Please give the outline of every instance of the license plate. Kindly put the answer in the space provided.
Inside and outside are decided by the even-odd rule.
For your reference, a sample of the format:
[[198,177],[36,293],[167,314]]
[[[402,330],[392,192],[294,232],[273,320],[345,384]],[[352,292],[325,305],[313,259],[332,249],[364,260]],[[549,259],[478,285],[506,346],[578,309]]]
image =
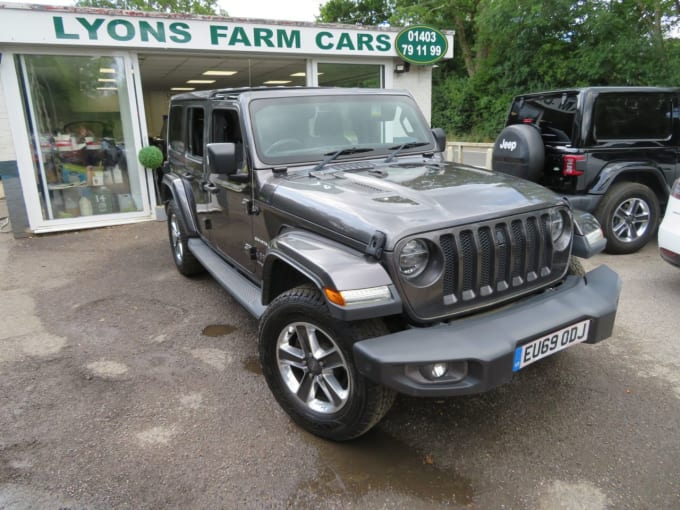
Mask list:
[[566,327],[557,331],[547,334],[516,349],[514,358],[513,371],[517,371],[533,363],[578,343],[584,342],[588,337],[590,320],[585,320],[580,322]]

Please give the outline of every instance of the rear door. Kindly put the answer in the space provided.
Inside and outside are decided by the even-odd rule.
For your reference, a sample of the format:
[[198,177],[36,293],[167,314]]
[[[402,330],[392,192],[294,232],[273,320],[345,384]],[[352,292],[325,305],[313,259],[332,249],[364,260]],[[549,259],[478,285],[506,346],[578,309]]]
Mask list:
[[189,190],[194,202],[198,216],[199,229],[204,230],[204,219],[209,210],[209,199],[203,186],[204,178],[204,144],[206,127],[205,123],[206,113],[203,104],[189,104],[173,105],[170,110],[168,137],[168,161],[172,172],[181,177],[185,184],[185,189]]

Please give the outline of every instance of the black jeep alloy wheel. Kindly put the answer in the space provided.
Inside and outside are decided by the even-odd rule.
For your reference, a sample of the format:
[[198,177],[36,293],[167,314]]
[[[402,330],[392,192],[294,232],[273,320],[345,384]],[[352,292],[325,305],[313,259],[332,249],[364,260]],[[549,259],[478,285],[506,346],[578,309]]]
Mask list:
[[353,341],[388,333],[381,321],[362,321],[358,323],[345,323],[331,317],[321,293],[316,288],[302,287],[290,290],[277,297],[270,305],[260,321],[259,338],[260,359],[267,384],[280,405],[297,424],[315,435],[338,441],[352,439],[365,433],[376,424],[390,408],[394,400],[394,392],[372,382],[361,375],[355,368],[352,351]]
[[644,185],[630,182],[624,182],[613,185],[603,198],[596,212],[597,218],[601,224],[607,241],[606,252],[614,254],[626,254],[635,252],[644,247],[655,234],[659,219],[660,209],[658,198],[650,188]]
[[204,269],[200,263],[189,250],[188,246],[188,242],[187,230],[178,211],[178,207],[174,200],[170,200],[167,205],[168,234],[174,261],[178,271],[186,276],[191,276],[201,273]]

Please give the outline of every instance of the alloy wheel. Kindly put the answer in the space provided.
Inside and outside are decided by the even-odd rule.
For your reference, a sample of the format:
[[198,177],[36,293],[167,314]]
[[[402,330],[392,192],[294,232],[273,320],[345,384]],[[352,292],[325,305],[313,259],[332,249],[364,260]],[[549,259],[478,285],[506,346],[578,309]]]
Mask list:
[[351,380],[348,365],[341,351],[331,336],[311,323],[303,322],[296,322],[285,327],[278,336],[276,353],[279,372],[286,386],[299,402],[311,410],[323,414],[329,414],[337,412],[347,403],[351,389]]

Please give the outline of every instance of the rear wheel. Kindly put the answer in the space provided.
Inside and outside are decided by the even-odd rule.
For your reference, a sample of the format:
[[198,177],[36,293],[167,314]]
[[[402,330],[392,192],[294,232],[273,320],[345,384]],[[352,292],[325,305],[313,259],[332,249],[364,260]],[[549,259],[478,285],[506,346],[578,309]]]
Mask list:
[[345,323],[331,317],[321,293],[317,289],[302,287],[285,292],[271,303],[260,322],[259,341],[260,360],[268,386],[282,408],[301,427],[318,436],[339,441],[352,439],[365,433],[383,417],[394,401],[394,392],[372,382],[358,372],[354,363],[352,345],[357,340],[388,333],[382,321],[364,321],[357,323]]
[[179,213],[178,208],[174,200],[170,200],[167,206],[168,229],[169,239],[175,264],[180,273],[186,276],[190,276],[198,274],[205,270],[200,263],[189,250],[188,245],[188,238],[186,228]]
[[596,216],[602,227],[607,241],[606,252],[614,254],[625,254],[632,253],[642,248],[654,235],[658,223],[660,212],[659,200],[654,192],[648,187],[638,183],[624,182],[615,185],[606,193],[596,212]]

